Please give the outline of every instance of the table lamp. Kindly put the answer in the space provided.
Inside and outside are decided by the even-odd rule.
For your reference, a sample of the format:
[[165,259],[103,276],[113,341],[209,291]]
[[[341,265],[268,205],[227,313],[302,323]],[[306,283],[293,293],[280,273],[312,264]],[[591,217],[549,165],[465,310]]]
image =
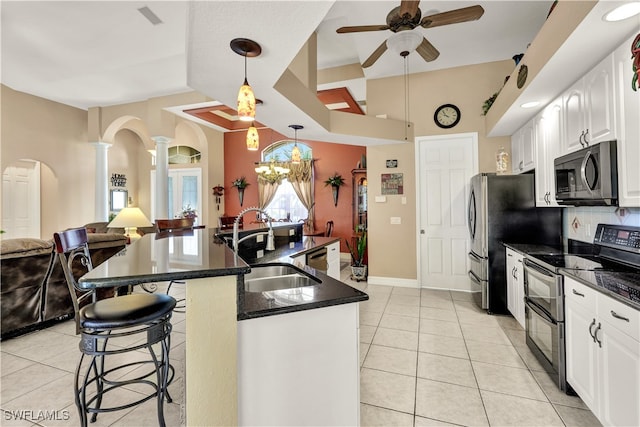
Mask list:
[[140,209],[137,207],[126,207],[121,209],[115,218],[108,224],[107,228],[124,228],[127,239],[127,244],[131,243],[131,236],[133,235],[139,237],[136,228],[139,227],[149,227],[153,225]]

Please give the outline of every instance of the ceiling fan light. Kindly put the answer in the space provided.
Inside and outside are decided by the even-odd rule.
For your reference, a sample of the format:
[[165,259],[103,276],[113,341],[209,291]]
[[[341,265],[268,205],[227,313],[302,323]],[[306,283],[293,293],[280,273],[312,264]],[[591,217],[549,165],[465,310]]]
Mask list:
[[256,101],[254,93],[246,78],[239,91],[237,101],[237,111],[239,120],[244,121],[253,121],[255,117],[256,107]]
[[259,147],[259,135],[257,130],[253,123],[252,123],[247,132],[246,138],[246,142],[247,150],[252,151],[257,151]]
[[386,42],[388,48],[392,51],[398,54],[405,52],[411,53],[422,43],[423,37],[419,33],[412,31],[401,31],[391,35]]

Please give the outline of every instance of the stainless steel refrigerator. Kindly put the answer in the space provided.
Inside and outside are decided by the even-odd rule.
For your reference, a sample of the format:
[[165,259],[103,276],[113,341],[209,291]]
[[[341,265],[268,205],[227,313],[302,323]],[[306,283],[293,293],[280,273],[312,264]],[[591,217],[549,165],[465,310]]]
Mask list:
[[507,314],[507,297],[505,248],[502,242],[535,244],[562,247],[562,208],[535,208],[535,193],[534,174],[510,175],[501,175],[482,173],[472,177],[467,212],[467,220],[470,237],[470,269],[468,274],[473,284],[477,287],[475,297],[477,304],[490,313]]

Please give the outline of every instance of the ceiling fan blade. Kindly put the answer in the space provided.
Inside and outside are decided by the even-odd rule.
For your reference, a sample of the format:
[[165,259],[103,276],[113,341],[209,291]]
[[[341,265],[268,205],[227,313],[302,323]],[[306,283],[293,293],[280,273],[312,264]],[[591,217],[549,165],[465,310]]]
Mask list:
[[368,25],[366,26],[349,26],[341,27],[336,30],[337,33],[347,33],[360,32],[375,31],[388,30],[390,27],[387,25]]
[[414,17],[419,9],[419,5],[420,1],[418,0],[402,0],[401,2],[399,14],[401,17],[408,13],[410,17]]
[[423,40],[419,46],[415,49],[418,53],[425,61],[429,62],[435,60],[439,56],[440,52],[424,37]]
[[420,25],[425,28],[431,28],[439,26],[471,21],[479,19],[484,14],[484,10],[480,5],[470,6],[471,7],[462,8],[427,16],[421,20]]
[[362,65],[363,69],[369,67],[374,64],[387,49],[386,39],[364,62]]

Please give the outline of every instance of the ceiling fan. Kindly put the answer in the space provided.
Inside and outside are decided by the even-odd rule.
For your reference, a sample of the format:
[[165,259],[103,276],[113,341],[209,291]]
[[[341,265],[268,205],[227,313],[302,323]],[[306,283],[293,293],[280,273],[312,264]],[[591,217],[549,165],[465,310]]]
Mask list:
[[[476,20],[483,16],[484,10],[480,5],[466,7],[422,17],[419,7],[419,0],[402,0],[400,5],[392,9],[388,14],[386,19],[387,25],[346,26],[336,29],[337,33],[348,33],[389,30],[394,33],[398,33],[409,30],[413,30],[417,27],[429,28]],[[435,60],[441,53],[423,36],[420,43],[416,37],[417,46],[415,49],[424,60],[429,62]],[[374,64],[388,48],[388,40],[386,40],[363,62],[362,67],[366,68]],[[399,53],[403,56],[409,55],[409,50]]]

